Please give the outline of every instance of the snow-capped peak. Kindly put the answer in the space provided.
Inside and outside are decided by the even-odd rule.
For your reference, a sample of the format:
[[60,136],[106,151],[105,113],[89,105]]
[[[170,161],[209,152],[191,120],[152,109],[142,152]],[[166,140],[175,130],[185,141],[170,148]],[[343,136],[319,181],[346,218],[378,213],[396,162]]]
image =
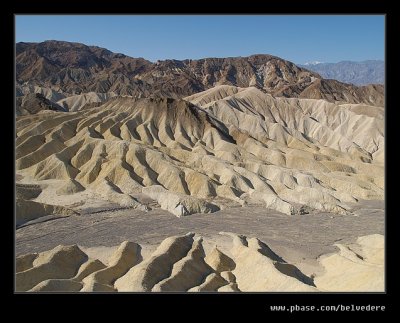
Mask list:
[[316,61],[310,61],[312,62],[308,62],[304,63],[305,66],[316,65],[321,64],[324,62]]

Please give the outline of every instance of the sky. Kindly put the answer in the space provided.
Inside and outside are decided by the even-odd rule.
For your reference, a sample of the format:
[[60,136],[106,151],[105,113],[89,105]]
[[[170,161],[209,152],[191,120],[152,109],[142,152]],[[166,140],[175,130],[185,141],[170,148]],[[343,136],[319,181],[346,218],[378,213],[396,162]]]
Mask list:
[[16,42],[41,42],[47,40],[59,40],[77,42],[106,48],[112,51],[134,57],[142,57],[151,61],[170,59],[195,59],[209,57],[224,57],[247,56],[255,54],[271,54],[299,64],[315,61],[336,63],[343,60],[358,61],[373,59],[384,60],[385,20],[384,15],[227,15],[85,15],[16,15]]

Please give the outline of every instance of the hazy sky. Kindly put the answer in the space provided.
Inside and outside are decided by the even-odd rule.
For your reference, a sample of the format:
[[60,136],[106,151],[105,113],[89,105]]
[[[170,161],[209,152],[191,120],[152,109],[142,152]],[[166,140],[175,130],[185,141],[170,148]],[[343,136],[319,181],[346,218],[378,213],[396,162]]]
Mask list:
[[191,58],[246,56],[254,54],[272,54],[299,64],[311,61],[334,62],[345,60],[357,61],[371,59],[384,59],[385,20],[383,15],[368,16],[350,15],[279,16],[275,15],[203,15],[186,15],[182,16],[164,15],[131,15],[127,16],[105,15],[59,15],[16,15],[16,42],[40,42],[46,40],[62,40],[82,43],[106,48],[114,52],[122,53],[134,57],[143,57],[152,61],[170,58],[180,59]]

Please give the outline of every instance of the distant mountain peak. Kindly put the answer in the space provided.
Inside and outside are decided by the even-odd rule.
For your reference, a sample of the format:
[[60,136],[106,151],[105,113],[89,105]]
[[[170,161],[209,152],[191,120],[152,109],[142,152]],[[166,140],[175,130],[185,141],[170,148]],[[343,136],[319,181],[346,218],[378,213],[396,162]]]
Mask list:
[[311,62],[307,62],[302,65],[307,66],[311,66],[321,64],[325,63],[324,62],[318,61],[309,61]]
[[300,65],[321,75],[322,77],[356,85],[379,84],[384,84],[384,61],[376,60],[366,60],[364,61],[341,61],[337,63],[321,63],[315,64],[307,63],[303,65]]

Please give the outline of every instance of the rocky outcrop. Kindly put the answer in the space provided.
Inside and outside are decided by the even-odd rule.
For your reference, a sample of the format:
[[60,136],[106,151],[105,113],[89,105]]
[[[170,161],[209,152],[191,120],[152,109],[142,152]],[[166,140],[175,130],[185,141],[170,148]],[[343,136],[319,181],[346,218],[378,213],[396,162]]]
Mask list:
[[61,106],[60,105],[49,100],[39,93],[30,93],[21,97],[17,97],[16,102],[16,116],[25,115],[36,114],[43,111],[68,112],[68,109]]

